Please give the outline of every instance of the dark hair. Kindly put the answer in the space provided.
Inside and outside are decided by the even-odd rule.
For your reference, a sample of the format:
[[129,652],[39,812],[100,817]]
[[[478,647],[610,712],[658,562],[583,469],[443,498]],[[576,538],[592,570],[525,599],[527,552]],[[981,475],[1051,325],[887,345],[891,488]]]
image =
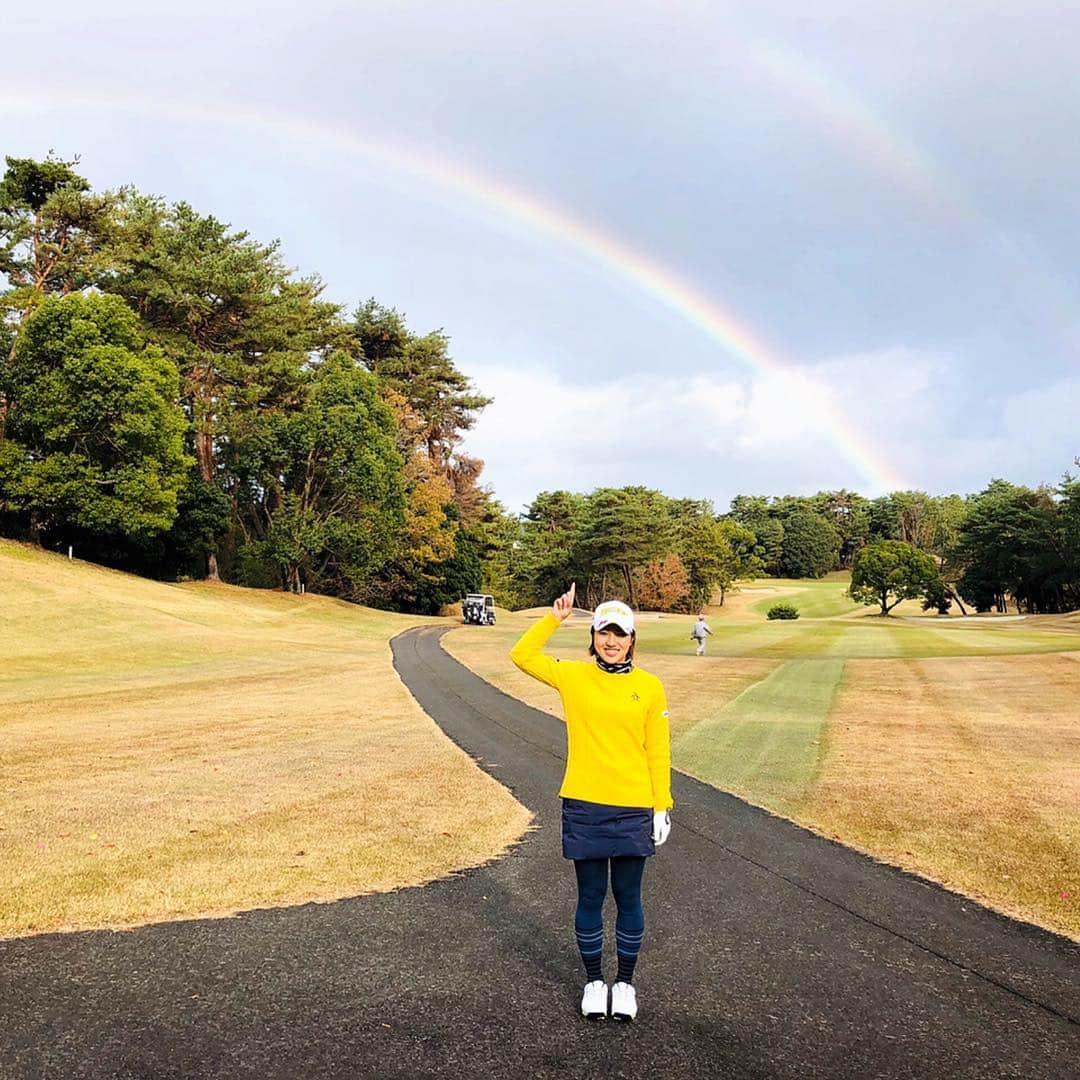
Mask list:
[[[596,630],[590,627],[590,638],[589,655],[595,658],[598,654],[595,645],[595,638]],[[631,631],[630,635],[631,641],[629,649],[627,653],[626,659],[629,660],[633,659],[635,645],[636,643],[636,631]],[[613,624],[603,629],[613,629],[621,631],[621,627]],[[622,636],[628,636],[623,633]]]

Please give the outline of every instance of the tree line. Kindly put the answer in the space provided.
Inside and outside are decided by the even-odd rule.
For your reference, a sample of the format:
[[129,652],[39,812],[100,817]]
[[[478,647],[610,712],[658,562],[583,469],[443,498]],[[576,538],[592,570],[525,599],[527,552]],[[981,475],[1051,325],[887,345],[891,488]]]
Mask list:
[[758,574],[761,565],[754,552],[755,534],[736,521],[718,517],[706,500],[672,499],[655,490],[633,486],[599,489],[587,495],[558,491],[538,494],[520,520],[510,523],[510,536],[493,561],[493,583],[515,607],[541,602],[565,589],[567,581],[577,582],[577,595],[586,606],[594,606],[606,598],[621,598],[636,607],[666,610],[692,610],[731,586],[737,578]]
[[871,500],[847,489],[804,496],[736,495],[726,513],[716,513],[708,501],[669,498],[644,487],[604,488],[585,495],[561,491],[540,493],[514,527],[491,569],[491,581],[511,604],[543,604],[571,579],[590,605],[602,597],[618,597],[640,607],[689,611],[723,598],[737,579],[763,575],[817,579],[834,570],[852,570],[851,595],[888,613],[902,599],[923,599],[925,609],[947,612],[955,602],[961,610],[1005,611],[1010,600],[1023,613],[1056,613],[1080,608],[1080,480],[1067,472],[1059,486],[1024,487],[996,478],[979,494],[934,496],[920,491],[897,491]]
[[350,312],[324,299],[319,277],[298,275],[287,266],[277,243],[264,244],[184,202],[170,203],[130,188],[96,193],[73,162],[50,155],[44,160],[7,158],[0,194],[0,354],[0,533],[60,549],[72,545],[85,558],[164,578],[207,576],[249,585],[311,590],[386,607],[431,611],[478,583],[505,514],[480,482],[482,462],[461,452],[459,443],[490,399],[475,390],[453,362],[445,333],[415,334],[398,311],[367,299]]

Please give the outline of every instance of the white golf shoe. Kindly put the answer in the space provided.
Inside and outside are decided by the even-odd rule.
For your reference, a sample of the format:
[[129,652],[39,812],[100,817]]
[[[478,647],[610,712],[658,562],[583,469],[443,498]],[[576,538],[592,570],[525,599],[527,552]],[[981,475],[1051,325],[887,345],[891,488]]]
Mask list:
[[614,1020],[631,1021],[635,1018],[637,1012],[636,991],[633,985],[625,982],[615,982],[612,987],[611,996],[611,1015]]
[[593,1020],[603,1020],[607,1018],[608,1004],[608,985],[600,979],[586,983],[581,1003],[581,1012],[585,1018]]

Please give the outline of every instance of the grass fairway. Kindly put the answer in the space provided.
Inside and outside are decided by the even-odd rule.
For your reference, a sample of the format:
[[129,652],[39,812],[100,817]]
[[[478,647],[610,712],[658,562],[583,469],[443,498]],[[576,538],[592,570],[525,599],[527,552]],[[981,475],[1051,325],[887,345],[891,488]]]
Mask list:
[[4,663],[0,694],[0,938],[57,930],[115,927],[331,899],[421,882],[493,857],[523,833],[529,813],[446,739],[404,689],[392,668],[388,639],[418,619],[371,611],[333,600],[205,584],[163,585],[0,541],[0,574],[6,586],[1,631]]
[[[929,617],[880,617],[872,614],[854,618],[808,619],[768,622],[764,616],[751,615],[710,621],[714,636],[708,640],[709,655],[754,656],[785,660],[812,657],[868,658],[1008,655],[1020,653],[1056,653],[1080,648],[1078,629],[1050,618],[1037,617],[1013,621],[986,618],[967,621]],[[643,647],[651,654],[685,655],[690,650],[689,623],[685,617],[665,616],[642,624],[640,635]]]
[[820,767],[823,729],[844,664],[842,660],[802,659],[784,663],[673,740],[672,756],[680,769],[723,789],[752,797],[789,816],[802,808]]
[[[689,616],[640,615],[638,661],[665,681],[670,705],[675,767],[873,855],[947,885],[998,909],[1080,939],[1080,617],[960,619],[926,616],[883,619],[851,610],[839,574],[820,583],[756,582],[731,596],[724,609],[709,610],[713,631],[706,658],[693,656]],[[532,618],[519,613],[490,628],[461,627],[443,638],[446,648],[482,676],[520,699],[559,715],[557,694],[512,668],[507,651]],[[813,595],[815,605],[830,616],[769,623],[760,611],[795,586]],[[589,621],[575,617],[559,630],[549,650],[555,656],[585,658]]]

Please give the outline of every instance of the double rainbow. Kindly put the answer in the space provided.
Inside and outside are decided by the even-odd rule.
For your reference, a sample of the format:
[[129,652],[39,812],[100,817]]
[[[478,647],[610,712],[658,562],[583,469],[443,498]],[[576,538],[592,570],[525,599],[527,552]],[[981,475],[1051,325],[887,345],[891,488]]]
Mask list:
[[1076,343],[1075,328],[1080,320],[1080,304],[1073,290],[1047,268],[1015,235],[1003,231],[979,206],[952,171],[924,146],[917,144],[888,119],[887,113],[833,73],[813,65],[806,57],[775,42],[756,41],[747,45],[746,56],[787,97],[793,110],[802,113],[835,143],[844,145],[853,156],[939,222],[981,244],[1010,279],[1010,284],[1027,311],[1042,323],[1053,338],[1075,351]]

